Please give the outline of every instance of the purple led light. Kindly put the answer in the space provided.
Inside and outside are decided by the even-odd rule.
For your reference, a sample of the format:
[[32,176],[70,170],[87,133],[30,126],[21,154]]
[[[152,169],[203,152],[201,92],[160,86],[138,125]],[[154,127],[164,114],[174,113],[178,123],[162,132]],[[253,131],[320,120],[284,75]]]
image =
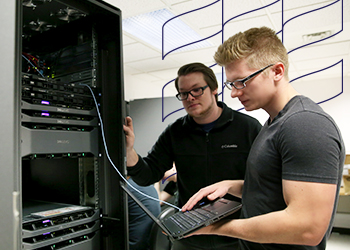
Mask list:
[[48,233],[44,233],[43,235],[47,235],[51,233],[49,231]]
[[41,104],[49,105],[51,103],[48,101],[43,101],[45,100],[41,101]]
[[41,116],[50,116],[50,114],[48,113],[43,113],[45,112],[41,113]]
[[51,221],[49,220],[44,220],[46,221],[42,221],[42,223],[49,223]]

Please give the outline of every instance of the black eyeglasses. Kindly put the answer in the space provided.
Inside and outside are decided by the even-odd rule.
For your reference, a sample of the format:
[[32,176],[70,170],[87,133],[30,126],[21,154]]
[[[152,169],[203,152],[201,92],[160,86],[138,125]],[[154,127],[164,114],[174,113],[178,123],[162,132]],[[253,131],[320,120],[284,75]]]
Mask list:
[[202,95],[203,95],[204,91],[208,86],[207,84],[206,86],[192,89],[192,90],[185,92],[179,92],[176,96],[177,99],[181,101],[185,100],[187,99],[189,94],[194,97],[198,97]]
[[236,80],[231,82],[229,81],[224,82],[224,83],[229,90],[232,90],[232,86],[237,89],[242,89],[246,87],[246,82],[253,78],[257,75],[259,74],[269,67],[273,66],[275,64],[271,64],[255,72],[248,76],[243,79]]

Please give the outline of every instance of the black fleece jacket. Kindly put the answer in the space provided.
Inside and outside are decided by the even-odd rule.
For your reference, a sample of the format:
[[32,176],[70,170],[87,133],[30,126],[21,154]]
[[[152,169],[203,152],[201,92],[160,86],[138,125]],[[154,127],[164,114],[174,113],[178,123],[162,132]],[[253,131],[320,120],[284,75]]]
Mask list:
[[133,180],[140,185],[150,185],[160,180],[168,169],[172,168],[174,161],[177,169],[177,181],[180,207],[186,203],[188,199],[200,189],[209,185],[223,180],[234,179],[244,179],[246,163],[250,148],[255,138],[261,129],[261,125],[255,118],[233,110],[228,107],[223,102],[218,102],[218,106],[223,108],[223,112],[216,122],[214,127],[208,133],[202,130],[200,126],[188,115],[178,119],[164,130],[153,147],[146,157],[139,156],[139,161],[134,167],[128,167],[128,175],[132,176]]

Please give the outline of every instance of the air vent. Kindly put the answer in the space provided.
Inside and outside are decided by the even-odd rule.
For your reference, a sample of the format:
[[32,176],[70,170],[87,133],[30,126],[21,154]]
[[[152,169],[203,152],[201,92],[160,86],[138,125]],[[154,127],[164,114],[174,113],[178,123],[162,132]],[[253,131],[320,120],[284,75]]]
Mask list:
[[302,36],[303,40],[304,43],[308,43],[321,40],[332,35],[333,33],[333,31],[329,30],[328,31],[316,32],[317,33],[306,34]]

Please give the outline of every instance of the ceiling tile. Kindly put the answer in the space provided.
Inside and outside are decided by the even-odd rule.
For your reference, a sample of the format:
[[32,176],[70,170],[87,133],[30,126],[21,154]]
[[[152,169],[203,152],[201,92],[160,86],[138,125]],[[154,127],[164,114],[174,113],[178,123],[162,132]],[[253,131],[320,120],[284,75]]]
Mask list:
[[171,11],[176,15],[181,15],[180,19],[181,18],[184,22],[193,26],[195,31],[199,32],[200,28],[221,24],[221,15],[218,15],[222,9],[221,2],[213,3],[216,2],[212,0],[200,1],[195,1],[185,2],[171,7]]
[[160,9],[166,7],[166,5],[163,1],[159,0],[103,0],[108,3],[109,3],[114,6],[118,7],[122,12],[122,19],[132,16]]
[[159,57],[155,58],[145,59],[133,62],[128,63],[129,66],[131,67],[140,69],[140,71],[145,72],[152,72],[162,70],[170,69],[179,67],[180,65],[176,62],[168,58],[167,58],[164,60],[163,61],[160,55]]
[[[260,9],[263,7],[271,4],[277,1],[272,0],[264,1],[258,0],[252,0],[248,1],[224,1],[224,18],[225,22],[226,22],[231,19],[235,20],[246,19],[248,15],[249,17],[253,16],[262,15],[266,14],[265,10],[271,11],[270,7],[265,8],[267,9]],[[277,3],[273,6],[280,5],[280,3]],[[265,5],[262,4],[262,2],[265,2]]]
[[296,70],[306,70],[304,69],[313,70],[319,70],[330,66],[338,62],[343,59],[343,56],[331,56],[333,57],[321,58],[320,58],[316,60],[311,60],[300,61],[295,64],[296,68]]
[[124,69],[124,74],[131,75],[138,74],[142,73],[140,70],[133,68],[125,64],[123,65]]
[[138,61],[141,59],[148,58],[161,57],[161,53],[141,43],[132,43],[134,44],[130,44],[123,47],[124,55],[124,62],[127,63],[131,62]]
[[138,42],[136,40],[132,38],[128,35],[124,33],[123,34],[123,44],[124,46],[130,44]]
[[326,44],[322,45],[323,44],[317,44],[309,46],[296,50],[289,54],[290,59],[294,61],[295,62],[305,61],[305,60],[309,61],[312,59],[329,58],[333,56],[345,56],[349,54],[350,52],[350,44],[349,40],[344,42]]
[[216,48],[217,47],[222,43],[222,34],[221,29],[222,31],[222,25],[220,24],[221,25],[217,25],[209,27],[201,28],[200,31],[204,38],[205,36],[205,38],[209,37],[209,39],[208,39],[212,45],[213,44]]
[[200,62],[205,64],[210,65],[214,64],[213,56],[217,48],[218,47],[210,47],[210,48],[194,50],[192,51],[178,53],[174,53],[167,56],[165,59],[170,58],[176,61],[181,65],[182,65],[194,62]]
[[233,35],[239,32],[242,32],[251,28],[264,26],[269,27],[273,29],[273,26],[271,22],[267,16],[259,16],[257,17],[251,17],[248,19],[237,21],[232,21],[226,24],[224,28],[224,40],[226,40]]
[[177,76],[177,74],[178,68],[173,68],[171,69],[161,70],[157,71],[153,71],[151,74],[161,79],[162,79],[167,82],[172,80],[176,78]]
[[[337,30],[341,30],[341,10],[342,12],[341,0],[340,2],[332,5],[326,8],[324,8],[314,11],[319,8],[328,5],[326,4],[318,4],[313,6],[309,6],[288,11],[284,11],[284,18],[285,26],[284,28],[286,32],[298,32],[308,30],[315,32],[322,31],[325,27],[337,25]],[[304,13],[308,14],[297,16]]]

